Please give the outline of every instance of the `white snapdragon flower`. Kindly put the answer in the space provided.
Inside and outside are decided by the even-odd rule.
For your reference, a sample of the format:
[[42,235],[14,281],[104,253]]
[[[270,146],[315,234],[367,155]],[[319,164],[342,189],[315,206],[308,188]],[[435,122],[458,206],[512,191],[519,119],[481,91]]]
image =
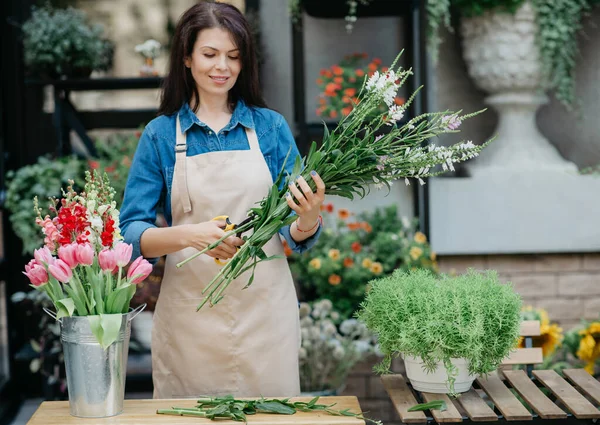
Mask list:
[[389,119],[387,123],[387,125],[393,125],[398,121],[399,121],[403,118],[404,114],[404,110],[401,106],[393,104],[389,109]]
[[97,215],[93,215],[89,220],[92,229],[98,232],[101,232],[103,228],[103,222],[101,217]]

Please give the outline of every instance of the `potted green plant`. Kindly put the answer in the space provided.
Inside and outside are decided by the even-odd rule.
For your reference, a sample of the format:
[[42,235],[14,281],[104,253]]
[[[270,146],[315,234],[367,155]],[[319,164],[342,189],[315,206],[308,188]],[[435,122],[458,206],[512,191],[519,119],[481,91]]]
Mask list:
[[415,389],[428,392],[457,394],[468,390],[476,376],[493,372],[518,344],[520,331],[521,300],[510,284],[501,284],[495,271],[479,272],[470,269],[465,274],[451,277],[447,275],[437,276],[425,270],[418,269],[413,271],[396,270],[393,274],[373,281],[357,315],[377,337],[384,359],[375,369],[382,373],[389,371],[393,356],[403,355],[407,376]]
[[23,244],[23,254],[33,254],[34,250],[43,244],[44,237],[36,223],[36,212],[34,211],[32,199],[37,196],[43,204],[44,214],[49,213],[44,201],[52,197],[61,196],[60,188],[67,185],[69,179],[74,179],[76,187],[83,187],[86,165],[86,161],[74,156],[63,157],[58,159],[43,156],[34,164],[25,166],[15,171],[11,170],[7,174],[6,207],[10,214],[9,218],[14,232],[21,240]]
[[86,22],[86,16],[84,12],[70,7],[66,9],[54,9],[48,5],[41,8],[33,6],[31,17],[22,24],[25,65],[30,73],[40,77],[53,79],[67,77],[87,77],[95,70],[107,70],[111,66],[114,47],[112,42],[103,37],[103,28],[99,25],[91,25]]

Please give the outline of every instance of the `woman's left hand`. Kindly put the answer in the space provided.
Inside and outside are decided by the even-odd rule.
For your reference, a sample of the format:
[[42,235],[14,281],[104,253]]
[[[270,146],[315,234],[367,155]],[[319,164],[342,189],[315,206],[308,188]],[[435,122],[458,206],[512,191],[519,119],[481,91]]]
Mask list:
[[325,196],[325,184],[316,171],[311,171],[311,176],[316,186],[316,192],[313,192],[305,179],[300,175],[296,181],[289,184],[289,191],[287,195],[287,203],[294,212],[298,215],[297,226],[302,229],[311,229],[317,223]]

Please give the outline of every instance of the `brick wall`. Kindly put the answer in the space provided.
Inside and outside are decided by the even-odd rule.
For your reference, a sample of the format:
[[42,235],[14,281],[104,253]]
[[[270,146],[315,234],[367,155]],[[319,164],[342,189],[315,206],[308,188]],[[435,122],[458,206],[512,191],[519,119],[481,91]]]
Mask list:
[[[553,322],[557,322],[566,330],[579,322],[580,318],[595,319],[600,317],[600,253],[588,254],[515,255],[457,256],[445,256],[439,258],[440,270],[447,273],[462,273],[469,267],[481,270],[491,269],[498,271],[502,280],[512,282],[516,290],[523,298],[524,304],[544,308]],[[396,425],[401,423],[399,418],[378,376],[372,371],[372,367],[380,359],[373,357],[355,366],[349,377],[342,395],[354,395],[358,397],[362,410],[368,412],[366,416],[383,421],[387,425]],[[392,367],[393,372],[403,372],[403,363],[397,358]]]
[[559,323],[566,331],[579,322],[581,318],[596,319],[600,318],[600,253],[587,254],[512,255],[458,256],[439,257],[440,271],[462,273],[469,267],[481,270],[490,269],[498,271],[502,280],[512,282],[517,292],[522,296],[524,304],[545,309],[548,313],[551,321]]

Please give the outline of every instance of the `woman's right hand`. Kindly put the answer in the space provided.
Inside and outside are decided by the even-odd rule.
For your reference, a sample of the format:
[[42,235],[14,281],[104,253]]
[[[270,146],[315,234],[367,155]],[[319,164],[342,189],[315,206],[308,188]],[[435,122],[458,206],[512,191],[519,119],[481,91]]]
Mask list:
[[[224,230],[226,223],[223,219],[195,224],[186,225],[186,232],[188,236],[187,246],[193,247],[200,251],[204,250],[208,246],[221,238],[226,234]],[[235,236],[230,236],[221,242],[218,246],[211,250],[206,252],[207,256],[220,259],[230,259],[236,252],[238,247],[245,243],[242,239]]]

